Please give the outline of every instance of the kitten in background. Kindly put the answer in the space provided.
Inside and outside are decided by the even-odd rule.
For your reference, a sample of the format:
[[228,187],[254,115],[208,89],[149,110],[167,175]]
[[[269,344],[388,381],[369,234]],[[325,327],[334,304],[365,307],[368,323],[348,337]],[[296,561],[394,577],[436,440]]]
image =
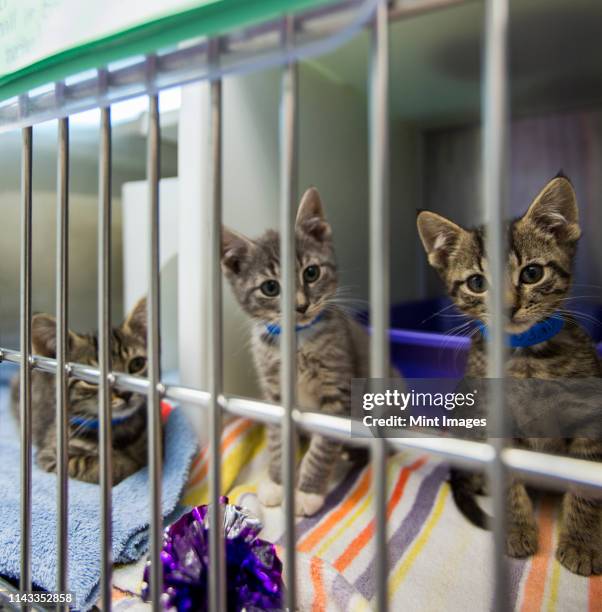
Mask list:
[[[508,352],[507,376],[519,379],[573,379],[602,377],[602,372],[593,341],[563,307],[571,285],[573,263],[580,232],[577,202],[571,183],[561,174],[546,185],[523,216],[510,223],[507,229],[508,259],[506,265],[507,284],[505,290],[508,313],[508,334],[519,334],[554,315],[564,320],[559,333],[541,341],[535,338],[531,345],[512,348]],[[435,213],[424,211],[417,216],[418,229],[430,263],[439,273],[457,307],[472,320],[487,323],[488,270],[484,228],[466,229]],[[563,517],[556,554],[557,559],[572,572],[587,575],[602,573],[602,501],[574,492],[566,492],[563,499]],[[507,502],[508,521],[506,546],[509,556],[521,558],[534,554],[538,544],[537,526],[531,501],[523,483],[514,477],[509,483]],[[602,462],[602,442],[597,439],[576,438],[558,439],[540,437],[515,439],[513,443],[524,448]],[[450,482],[457,506],[468,519],[479,527],[487,528],[489,520],[476,501],[475,493],[482,492],[483,478],[452,468]],[[483,334],[477,333],[472,338],[466,373],[468,378],[479,379],[487,377],[487,348]],[[529,402],[522,402],[521,411],[529,410]]]
[[[337,268],[331,227],[326,219],[318,190],[310,187],[302,197],[295,223],[297,289],[296,293],[297,401],[300,407],[335,415],[350,415],[351,378],[368,378],[368,335],[361,325],[344,313],[337,301]],[[255,365],[264,398],[273,403],[281,402],[280,387],[280,239],[278,231],[269,230],[254,241],[224,227],[222,238],[222,268],[241,307],[252,320],[252,346]],[[321,510],[331,471],[343,451],[340,442],[314,433],[299,467],[296,488],[296,514],[310,516]],[[282,454],[280,427],[268,426],[269,478],[260,484],[257,495],[265,506],[279,506],[282,502],[281,469]]]
[[[98,385],[71,378],[68,382],[68,473],[71,478],[93,483],[99,483],[99,430]],[[146,398],[142,394],[113,390],[111,399],[112,419],[112,447],[113,485],[118,483],[147,464]],[[56,384],[54,374],[34,369],[31,374],[32,396],[32,437],[37,449],[35,459],[38,466],[48,472],[56,472],[57,457],[56,406]],[[113,328],[111,335],[112,370],[142,376],[146,376],[146,332],[147,328],[146,299],[142,298],[120,326]],[[52,358],[56,358],[56,320],[48,314],[36,314],[32,320],[32,346],[34,354]],[[70,331],[68,335],[68,361],[98,368],[98,340],[96,335],[80,334]],[[12,386],[12,409],[18,419],[19,393],[18,377],[14,378]]]

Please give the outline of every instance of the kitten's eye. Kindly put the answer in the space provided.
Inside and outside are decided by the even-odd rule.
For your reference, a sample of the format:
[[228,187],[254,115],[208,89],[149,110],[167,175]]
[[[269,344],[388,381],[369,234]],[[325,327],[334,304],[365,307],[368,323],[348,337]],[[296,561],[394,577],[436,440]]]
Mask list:
[[312,283],[316,281],[320,276],[320,267],[316,265],[311,265],[304,269],[303,275],[304,281],[308,283]]
[[542,279],[544,272],[543,267],[538,264],[531,264],[526,266],[521,270],[520,277],[520,282],[524,284],[532,284],[536,283]]
[[147,361],[145,357],[138,356],[131,359],[128,364],[128,371],[130,374],[134,374],[142,372],[146,366]]
[[280,292],[280,286],[278,281],[272,280],[266,280],[260,285],[260,289],[265,296],[270,297],[276,297]]
[[486,290],[487,286],[487,282],[484,276],[480,274],[474,274],[469,277],[466,282],[469,289],[475,293],[482,293]]

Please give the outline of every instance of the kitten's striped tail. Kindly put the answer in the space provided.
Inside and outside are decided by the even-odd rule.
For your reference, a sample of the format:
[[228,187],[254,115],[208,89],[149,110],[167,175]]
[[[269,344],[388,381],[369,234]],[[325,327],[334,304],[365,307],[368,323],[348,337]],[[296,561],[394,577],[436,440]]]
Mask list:
[[472,474],[451,468],[449,482],[455,503],[459,511],[474,525],[482,529],[491,530],[491,517],[482,510],[477,501],[474,488],[471,481]]

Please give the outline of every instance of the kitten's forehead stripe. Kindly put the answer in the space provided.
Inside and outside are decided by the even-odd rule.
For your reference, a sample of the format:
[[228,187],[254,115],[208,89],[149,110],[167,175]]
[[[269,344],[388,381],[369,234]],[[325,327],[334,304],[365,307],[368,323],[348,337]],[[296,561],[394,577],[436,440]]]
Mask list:
[[463,280],[457,280],[453,282],[453,284],[450,293],[452,297],[456,296],[460,288],[464,282]]
[[561,266],[558,262],[554,261],[549,261],[544,265],[551,268],[559,275],[566,279],[570,278],[571,274]]

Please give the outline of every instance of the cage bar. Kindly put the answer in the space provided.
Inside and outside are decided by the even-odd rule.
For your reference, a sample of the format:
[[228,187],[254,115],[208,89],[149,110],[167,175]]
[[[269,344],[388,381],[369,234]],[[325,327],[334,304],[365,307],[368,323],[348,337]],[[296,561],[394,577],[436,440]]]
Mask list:
[[[390,281],[389,214],[389,197],[388,84],[389,75],[387,2],[382,0],[376,10],[373,27],[369,77],[369,136],[370,228],[370,307],[372,331],[370,347],[370,374],[372,378],[387,378],[390,370],[389,343],[388,335],[390,298],[389,285]],[[383,612],[388,611],[388,564],[386,504],[387,500],[386,441],[380,438],[374,438],[371,449],[375,535],[374,547],[375,553],[376,609]]]
[[488,347],[488,378],[494,382],[488,406],[488,424],[490,429],[496,432],[497,437],[490,438],[490,443],[494,451],[494,456],[489,468],[493,513],[494,561],[495,577],[494,608],[499,612],[506,610],[508,596],[505,552],[506,548],[506,472],[501,453],[504,447],[505,419],[505,404],[503,382],[506,372],[504,287],[506,261],[504,212],[505,206],[507,106],[507,32],[508,10],[507,0],[488,0],[485,9],[483,98],[483,195],[487,224],[487,249],[491,285],[489,304],[491,338]]
[[32,242],[32,127],[22,129],[21,193],[21,237],[20,260],[20,351],[22,358],[20,373],[20,401],[19,410],[20,414],[21,472],[20,478],[21,494],[20,520],[21,524],[20,577],[20,591],[31,591],[31,521],[32,493],[31,489],[32,459],[31,400],[31,314]]
[[[60,101],[52,90],[38,92],[30,98],[25,109],[13,98],[0,102],[0,132],[56,118],[59,113],[76,113],[146,94],[152,94],[158,90],[203,80],[217,79],[230,74],[238,74],[277,67],[283,64],[282,46],[277,38],[281,31],[281,19],[276,19],[223,35],[223,62],[218,66],[212,66],[208,56],[210,41],[206,39],[162,51],[153,68],[153,77],[149,79],[148,58],[141,58],[126,65],[119,63],[108,66],[104,76],[84,76],[76,82],[64,85],[64,97]],[[286,51],[286,62],[314,57],[335,49],[352,38],[369,23],[375,4],[381,0],[341,0],[329,12],[323,7],[307,11],[303,16],[302,40]]]
[[150,526],[151,596],[154,608],[159,608],[162,590],[162,568],[160,558],[162,543],[161,483],[162,465],[162,445],[160,395],[160,311],[159,242],[159,206],[160,146],[159,109],[158,95],[149,95],[147,166],[147,176],[149,195],[148,224],[149,230],[148,273],[147,326],[147,357],[148,379],[147,405],[148,415],[148,457],[150,480],[151,519]]
[[68,353],[68,321],[69,219],[69,118],[61,118],[58,123],[57,202],[56,311],[56,351],[57,367],[55,376],[56,390],[57,478],[57,591],[67,592],[68,562],[68,434],[69,430],[68,417],[68,378],[66,368]]
[[[209,409],[210,435],[209,439],[211,464],[210,477],[211,504],[210,513],[210,590],[210,610],[217,612],[227,609],[225,581],[225,561],[223,523],[223,511],[220,503],[221,487],[221,407],[219,401],[223,383],[222,306],[221,266],[222,170],[222,81],[218,79],[210,82],[210,120],[209,221],[210,230],[208,243],[209,255],[211,297],[209,301],[209,351],[210,355],[209,376],[210,410]],[[212,41],[210,53],[214,62],[219,62],[219,38]]]
[[102,609],[111,611],[112,577],[112,422],[111,399],[112,395],[111,354],[111,237],[112,215],[111,197],[112,185],[111,152],[111,107],[101,108],[99,163],[98,263],[98,312],[99,416],[100,482],[101,488],[101,570],[100,593]]
[[[501,454],[505,464],[527,481],[535,483],[543,479],[548,485],[559,490],[566,490],[568,484],[576,484],[588,491],[589,495],[602,497],[602,472],[596,462],[521,449],[505,448]],[[452,465],[469,469],[483,469],[493,460],[494,451],[489,443],[431,435],[418,435],[405,438],[386,439],[386,443],[392,450],[416,449],[449,461]],[[349,438],[350,419],[316,412],[308,412],[295,408],[292,413],[293,421],[298,429],[309,434],[315,433],[340,439],[359,446],[371,446],[373,438]],[[222,394],[219,399],[222,409],[230,414],[249,418],[265,424],[277,424],[282,421],[284,413],[282,406],[262,401]],[[178,385],[163,385],[163,396],[174,401],[186,401],[204,408],[209,408],[210,397],[209,392]],[[119,372],[112,372],[109,377],[114,380],[114,389],[148,394],[149,381]],[[72,378],[96,384],[100,378],[99,369],[70,362],[67,366]],[[31,358],[32,368],[51,373],[56,372],[56,360],[35,355]],[[1,348],[0,360],[21,365],[22,359],[19,351]]]
[[[296,450],[293,412],[296,401],[296,342],[295,319],[296,271],[295,213],[297,201],[297,142],[298,118],[297,99],[298,81],[297,66],[294,62],[286,65],[282,73],[280,108],[280,258],[282,290],[281,295],[281,309],[282,331],[280,339],[281,399],[283,409],[282,430],[282,485],[284,489],[285,541],[285,564],[288,585],[286,602],[289,610],[296,610],[296,559],[295,498]],[[283,45],[288,48],[294,44],[295,24],[293,17],[287,17],[283,25]]]

